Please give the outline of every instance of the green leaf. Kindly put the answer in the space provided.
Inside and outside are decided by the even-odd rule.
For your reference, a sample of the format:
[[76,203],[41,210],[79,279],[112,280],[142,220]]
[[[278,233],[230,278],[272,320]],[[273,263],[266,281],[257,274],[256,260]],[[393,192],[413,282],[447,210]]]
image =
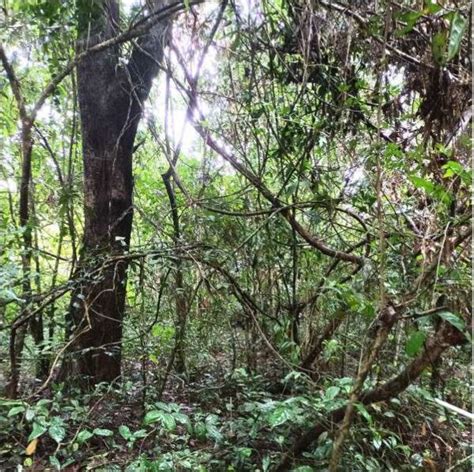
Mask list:
[[400,20],[406,23],[406,25],[400,30],[396,32],[397,37],[398,36],[402,36],[412,31],[418,20],[422,15],[424,13],[420,12],[411,11],[404,13],[400,16]]
[[152,336],[161,338],[164,341],[168,341],[173,338],[175,331],[175,329],[171,326],[162,325],[158,324],[154,324],[152,328]]
[[415,187],[419,189],[423,189],[429,193],[433,192],[435,187],[434,188],[434,184],[430,181],[420,177],[413,175],[409,177],[409,179]]
[[28,408],[26,411],[25,417],[27,421],[31,421],[35,416],[36,413],[34,409]]
[[113,435],[113,431],[112,431],[108,429],[99,428],[95,428],[93,431],[93,434],[99,436],[105,437],[109,437]]
[[194,426],[194,433],[197,438],[201,440],[205,439],[207,434],[206,424],[205,426],[205,424],[201,422],[197,422]]
[[357,403],[356,402],[355,407],[358,411],[366,420],[369,424],[372,424],[372,417],[368,411],[362,403]]
[[2,399],[0,397],[0,407],[15,406],[21,405],[25,404],[21,401],[19,400],[14,400]]
[[134,432],[132,436],[133,436],[133,438],[137,439],[146,437],[148,433],[145,429],[141,429]]
[[435,62],[439,65],[444,65],[446,61],[445,58],[446,49],[447,41],[447,30],[442,31],[437,33],[433,36],[432,43],[432,52]]
[[426,179],[413,175],[408,178],[416,188],[425,190],[427,194],[436,199],[446,204],[451,203],[452,197],[442,186],[434,183]]
[[33,427],[32,431],[28,437],[28,443],[32,441],[34,439],[39,437],[44,434],[47,430],[48,429],[44,426],[40,424],[35,422],[34,424],[33,422]]
[[10,409],[7,416],[10,417],[11,417],[24,412],[25,411],[25,407],[23,406],[17,406]]
[[416,355],[420,350],[423,345],[426,338],[426,334],[422,331],[414,331],[409,337],[407,341],[405,346],[405,350],[408,355],[412,357]]
[[126,440],[128,440],[133,436],[128,426],[124,425],[121,425],[118,429],[120,435]]
[[435,14],[442,10],[442,7],[436,3],[432,3],[434,2],[432,0],[428,0],[424,2],[424,4],[423,13],[428,14]]
[[176,429],[176,421],[173,415],[164,411],[158,410],[150,410],[145,416],[144,420],[144,424],[148,425],[159,421],[166,430],[170,431]]
[[174,409],[179,410],[179,406],[173,403],[156,402],[155,405],[158,409],[168,412],[172,412]]
[[275,427],[283,424],[288,421],[291,417],[291,412],[286,405],[283,405],[278,407],[273,411],[269,417],[269,422],[272,427]]
[[382,439],[379,433],[374,432],[374,436],[372,442],[373,445],[376,450],[380,449],[382,445]]
[[447,61],[451,60],[458,54],[463,36],[467,25],[467,19],[462,16],[459,12],[455,12],[454,16],[452,17],[451,24],[448,46]]
[[271,462],[271,460],[269,456],[268,455],[264,457],[262,461],[262,466],[263,472],[266,472],[270,470]]
[[65,429],[62,425],[58,424],[53,424],[53,425],[49,427],[48,432],[49,435],[55,442],[60,443],[64,438],[66,434],[66,430]]
[[335,386],[331,386],[325,391],[324,398],[325,400],[330,401],[334,399],[340,392],[340,387]]
[[181,424],[188,425],[190,424],[190,420],[188,416],[182,413],[174,413],[174,415],[173,415],[176,421]]
[[207,436],[212,439],[216,442],[220,442],[223,438],[222,434],[220,432],[215,425],[206,422],[206,426]]
[[252,449],[247,447],[241,447],[237,449],[238,455],[244,458],[248,458],[251,457],[252,453]]
[[81,430],[77,436],[76,441],[80,444],[81,444],[85,442],[95,435],[90,431],[88,430]]
[[447,311],[441,311],[437,313],[440,318],[441,318],[452,325],[460,331],[463,332],[465,331],[465,324],[464,320],[457,315],[451,312]]
[[49,459],[50,464],[54,466],[57,470],[61,470],[61,466],[60,462],[56,456],[50,456]]
[[460,176],[464,184],[470,185],[472,181],[472,173],[470,170],[466,170],[459,162],[451,160],[441,167],[445,170],[443,177],[446,178],[452,177],[453,175]]
[[147,425],[157,422],[160,419],[161,415],[162,412],[159,410],[152,410],[148,412],[147,413],[144,418],[144,424]]
[[165,429],[169,430],[167,431],[172,431],[176,429],[176,423],[175,419],[172,414],[167,413],[163,412],[159,412],[161,413],[161,423]]

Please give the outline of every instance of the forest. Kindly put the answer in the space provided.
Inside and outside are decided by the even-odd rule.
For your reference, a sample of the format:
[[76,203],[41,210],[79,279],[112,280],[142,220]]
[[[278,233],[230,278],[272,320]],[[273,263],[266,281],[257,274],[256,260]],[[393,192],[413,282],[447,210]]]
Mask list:
[[472,3],[465,0],[0,0],[0,471],[150,471],[245,472],[472,471],[472,301],[471,282],[472,198]]

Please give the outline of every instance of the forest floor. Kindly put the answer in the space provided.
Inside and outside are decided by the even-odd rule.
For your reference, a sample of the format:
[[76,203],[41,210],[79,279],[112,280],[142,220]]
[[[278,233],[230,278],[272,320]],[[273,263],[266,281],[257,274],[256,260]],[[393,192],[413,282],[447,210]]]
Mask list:
[[[162,398],[158,398],[158,383],[149,378],[145,393],[136,368],[120,387],[99,389],[92,394],[64,396],[61,388],[52,388],[24,410],[17,412],[9,405],[10,410],[0,412],[6,425],[0,433],[0,470],[61,470],[73,472],[90,470],[106,472],[116,471],[271,471],[298,435],[326,415],[327,411],[342,401],[343,391],[339,378],[336,389],[308,385],[302,378],[291,379],[285,384],[279,382],[278,372],[273,370],[271,375],[249,375],[245,369],[237,369],[232,376],[223,376],[220,370],[202,372],[186,380],[174,375],[169,378]],[[362,409],[352,428],[345,452],[345,470],[362,471],[393,470],[470,471],[469,452],[472,437],[468,424],[436,407],[420,394],[423,389],[412,389],[396,400]],[[318,439],[314,447],[297,460],[294,470],[301,472],[324,470],[330,450],[332,427]],[[31,439],[35,424],[44,425],[44,432],[37,438]]]

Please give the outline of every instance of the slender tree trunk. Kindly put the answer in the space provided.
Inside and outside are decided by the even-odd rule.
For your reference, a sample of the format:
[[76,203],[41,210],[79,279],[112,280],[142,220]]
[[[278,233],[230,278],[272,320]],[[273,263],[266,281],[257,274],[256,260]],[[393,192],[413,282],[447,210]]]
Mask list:
[[[77,286],[72,295],[69,318],[71,337],[69,352],[64,361],[60,377],[73,382],[79,380],[82,385],[89,386],[102,382],[111,382],[119,378],[121,373],[121,354],[122,322],[125,309],[127,260],[121,256],[129,248],[133,214],[132,196],[133,188],[132,161],[133,147],[139,121],[141,117],[143,101],[147,98],[153,77],[157,74],[159,61],[162,57],[166,23],[157,23],[135,48],[127,65],[122,63],[118,46],[87,56],[80,63],[77,70],[78,94],[82,133],[84,173],[84,228],[83,245],[75,279]],[[114,0],[96,3],[99,7],[90,29],[79,43],[79,49],[83,50],[118,33],[119,14],[118,3]],[[156,1],[156,10],[164,5],[164,1]],[[116,262],[110,263],[111,258],[115,258]]]
[[[4,49],[0,46],[0,60],[5,70],[18,107],[21,124],[21,155],[22,159],[19,206],[19,224],[23,231],[22,238],[22,252],[21,256],[22,266],[22,313],[26,318],[29,312],[31,299],[31,265],[32,231],[30,219],[30,191],[32,150],[33,146],[32,131],[33,122],[26,109],[23,95],[18,80],[12,67],[6,56]],[[5,391],[6,395],[11,398],[17,398],[20,375],[21,359],[27,326],[20,326],[17,333],[17,328],[13,326],[10,336],[10,376]]]
[[188,311],[183,277],[182,262],[179,256],[179,247],[181,236],[177,203],[172,181],[171,180],[171,169],[162,175],[170,204],[173,226],[173,237],[175,249],[175,294],[176,322],[175,345],[174,349],[175,353],[173,357],[176,371],[181,374],[186,373],[185,339],[187,319],[187,311]]

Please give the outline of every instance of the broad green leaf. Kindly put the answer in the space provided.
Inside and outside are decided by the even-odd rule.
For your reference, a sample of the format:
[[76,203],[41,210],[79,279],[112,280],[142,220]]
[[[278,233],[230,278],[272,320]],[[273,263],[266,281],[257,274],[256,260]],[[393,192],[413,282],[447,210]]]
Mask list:
[[207,434],[207,431],[205,423],[199,422],[194,425],[194,433],[197,438],[201,439],[205,439]]
[[179,410],[179,406],[173,403],[156,402],[155,405],[155,406],[161,410],[168,412],[172,412],[174,410]]
[[329,401],[334,399],[340,392],[340,387],[335,386],[331,386],[326,390],[324,395],[324,399]]
[[206,428],[207,436],[212,439],[216,442],[220,442],[222,440],[223,436],[214,424],[206,423]]
[[54,466],[57,470],[61,470],[61,464],[57,457],[55,456],[50,456],[49,459],[50,464]]
[[252,449],[247,447],[241,447],[237,449],[238,455],[245,458],[249,458],[252,454]]
[[79,444],[81,444],[85,442],[95,435],[91,431],[87,430],[83,430],[78,433],[76,440]]
[[451,20],[451,25],[448,46],[447,61],[451,60],[458,54],[463,36],[467,25],[467,19],[458,12],[456,12],[453,16]]
[[262,461],[262,466],[263,472],[266,472],[270,470],[271,462],[271,460],[269,456],[265,456]]
[[426,179],[416,176],[413,175],[409,177],[409,179],[413,184],[416,188],[425,190],[428,192],[432,192],[434,189],[434,183]]
[[142,430],[138,430],[133,433],[133,438],[137,439],[146,437],[148,433],[147,432],[145,429],[140,429]]
[[173,431],[176,427],[176,422],[173,414],[160,410],[150,410],[146,415],[144,419],[144,424],[148,425],[159,421],[166,430]]
[[113,431],[112,431],[108,429],[100,428],[96,428],[93,430],[93,434],[99,436],[108,437],[113,435]]
[[452,200],[452,196],[441,186],[421,177],[415,176],[413,175],[408,178],[416,188],[425,190],[427,194],[436,199],[448,205]]
[[7,416],[10,417],[17,415],[24,412],[25,411],[25,407],[23,406],[17,406],[10,409]]
[[148,412],[147,412],[144,418],[144,424],[147,425],[157,422],[161,417],[162,411],[158,410],[152,410]]
[[380,449],[382,445],[382,439],[379,433],[374,432],[374,436],[372,442],[373,445],[376,450]]
[[455,327],[460,331],[463,332],[465,331],[465,323],[463,319],[457,315],[451,312],[447,311],[441,311],[437,313],[440,318],[441,316],[441,318]]
[[161,338],[163,341],[167,341],[173,338],[175,331],[174,327],[159,324],[155,324],[152,328],[152,336]]
[[161,423],[164,427],[166,429],[169,431],[172,431],[176,429],[176,423],[175,419],[172,414],[167,413],[163,412],[159,412],[161,413]]
[[426,338],[426,334],[422,331],[414,331],[409,337],[406,343],[405,350],[407,354],[412,357],[416,355],[420,350],[423,345]]
[[49,435],[55,442],[60,443],[64,438],[66,434],[66,430],[65,429],[62,425],[58,424],[53,424],[53,425],[49,427],[48,432]]
[[[25,404],[22,401],[18,400],[14,400],[0,399],[0,406],[2,407],[13,406],[17,406]],[[41,403],[41,400],[40,401]]]
[[269,417],[269,422],[272,427],[275,427],[285,423],[286,422],[291,418],[291,411],[287,406],[283,405],[278,407],[273,411]]
[[124,425],[121,425],[118,429],[120,435],[126,440],[128,440],[133,436],[128,426]]
[[41,436],[47,431],[46,427],[40,424],[35,422],[34,424],[33,422],[33,427],[32,431],[28,437],[28,442],[31,442],[32,440]]
[[190,424],[190,420],[188,416],[184,414],[180,413],[174,413],[173,415],[176,421],[181,424],[188,425]]

